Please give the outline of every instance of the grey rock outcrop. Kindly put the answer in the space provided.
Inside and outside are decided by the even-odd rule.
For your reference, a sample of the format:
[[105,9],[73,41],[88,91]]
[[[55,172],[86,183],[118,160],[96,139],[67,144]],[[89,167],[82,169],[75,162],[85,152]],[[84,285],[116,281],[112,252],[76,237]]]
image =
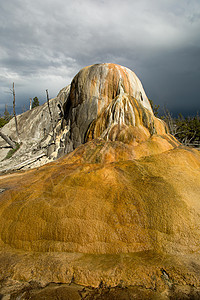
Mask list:
[[[16,169],[15,166],[19,166],[19,168],[30,167],[35,167],[46,163],[57,157],[57,151],[60,146],[60,135],[62,131],[63,113],[63,106],[68,96],[70,85],[61,90],[56,98],[50,100],[50,107],[53,118],[53,124],[51,123],[47,103],[25,112],[17,116],[19,134],[21,145],[14,155],[9,159],[4,160],[5,156],[9,149],[7,143],[2,139],[0,139],[0,154],[1,158],[0,167],[1,171]],[[10,137],[13,141],[17,141],[14,118],[2,128],[2,132]],[[52,136],[53,126],[56,133],[56,145],[54,144]]]

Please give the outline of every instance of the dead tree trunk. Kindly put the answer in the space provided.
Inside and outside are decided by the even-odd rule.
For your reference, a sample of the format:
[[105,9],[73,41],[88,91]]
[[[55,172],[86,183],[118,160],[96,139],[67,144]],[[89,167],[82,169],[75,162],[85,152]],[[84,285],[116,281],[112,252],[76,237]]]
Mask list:
[[52,125],[53,136],[54,148],[55,150],[56,146],[56,142],[55,133],[53,119],[51,111],[49,102],[49,98],[48,89],[46,91],[47,98],[48,110],[49,108],[50,121]]
[[16,114],[15,107],[15,95],[14,82],[13,83],[13,87],[12,91],[13,97],[13,113],[15,120],[16,132],[18,140],[19,140],[19,136],[18,127]]
[[14,142],[6,135],[0,131],[0,136],[14,149],[16,146],[15,142]]

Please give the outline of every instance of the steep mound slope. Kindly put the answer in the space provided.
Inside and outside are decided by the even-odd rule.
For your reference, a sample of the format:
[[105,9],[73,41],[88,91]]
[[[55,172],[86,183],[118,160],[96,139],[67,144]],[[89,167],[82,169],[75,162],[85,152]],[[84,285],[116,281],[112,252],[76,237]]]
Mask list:
[[200,177],[199,170],[200,164],[198,152],[179,149],[137,161],[126,161],[104,165],[100,164],[70,164],[70,160],[64,158],[58,162],[27,174],[19,177],[13,177],[14,188],[10,190],[10,178],[8,180],[8,187],[4,177],[4,188],[9,188],[1,197],[1,211],[0,228],[2,243],[18,249],[37,251],[54,251],[92,253],[106,253],[133,252],[147,250],[163,250],[170,253],[176,253],[180,251],[188,253],[199,250],[199,211]]
[[184,276],[184,284],[192,284],[199,287],[199,279],[200,208],[199,204],[200,186],[200,156],[198,151],[177,148],[163,153],[138,160],[123,161],[104,164],[98,163],[78,163],[79,151],[71,155],[72,160],[68,156],[38,169],[19,174],[8,175],[0,178],[0,186],[6,190],[1,194],[0,209],[0,232],[1,240],[0,269],[3,278],[10,277],[15,279],[62,282],[69,282],[73,279],[77,283],[98,286],[102,280],[108,284],[115,285],[122,281],[126,284],[139,285],[153,288],[155,282],[151,279],[154,275],[156,283],[166,288],[170,288],[162,278],[162,268],[166,271],[173,284],[183,284],[181,277]]

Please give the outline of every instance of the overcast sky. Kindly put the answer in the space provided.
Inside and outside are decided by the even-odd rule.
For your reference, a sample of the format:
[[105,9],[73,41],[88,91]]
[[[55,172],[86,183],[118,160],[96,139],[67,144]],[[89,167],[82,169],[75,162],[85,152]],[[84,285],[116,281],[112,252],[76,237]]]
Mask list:
[[148,97],[161,106],[166,106],[174,112],[179,112],[190,114],[200,110],[200,0],[79,0],[6,0],[0,2],[0,110],[4,109],[6,103],[12,107],[12,95],[7,93],[12,86],[12,82],[15,82],[17,107],[21,109],[25,103],[28,108],[29,98],[37,96],[42,104],[45,100],[45,90],[48,89],[51,98],[56,96],[61,88],[69,84],[78,71],[85,66],[97,63],[108,62],[116,63],[125,66],[134,71],[141,80]]

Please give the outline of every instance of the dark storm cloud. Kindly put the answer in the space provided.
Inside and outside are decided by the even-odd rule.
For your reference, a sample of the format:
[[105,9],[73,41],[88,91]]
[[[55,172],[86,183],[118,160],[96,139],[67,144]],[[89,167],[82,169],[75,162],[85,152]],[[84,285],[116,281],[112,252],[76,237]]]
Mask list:
[[166,105],[174,110],[187,111],[197,110],[199,105],[198,97],[200,90],[199,84],[200,70],[200,40],[199,36],[200,22],[200,4],[198,0],[159,0],[122,1],[116,0],[97,1],[91,0],[69,1],[59,0],[55,1],[51,0],[36,1],[24,0],[8,0],[0,2],[0,102],[3,107],[5,102],[9,100],[9,95],[4,92],[9,88],[14,80],[16,84],[19,105],[30,97],[38,96],[45,98],[45,89],[49,88],[52,96],[56,95],[60,89],[68,84],[76,73],[84,66],[100,62],[112,62],[127,66],[139,76],[149,97],[161,105]]

